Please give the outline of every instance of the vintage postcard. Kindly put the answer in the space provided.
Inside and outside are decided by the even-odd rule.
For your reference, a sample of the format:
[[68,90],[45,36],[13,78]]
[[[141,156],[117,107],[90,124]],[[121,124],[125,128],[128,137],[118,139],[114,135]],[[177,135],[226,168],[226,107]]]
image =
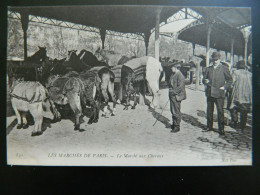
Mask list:
[[9,165],[82,166],[195,166],[252,165],[252,48],[251,9],[247,7],[186,7],[164,6],[51,6],[17,7],[8,7],[7,80],[7,125],[6,129],[7,151],[7,161]]

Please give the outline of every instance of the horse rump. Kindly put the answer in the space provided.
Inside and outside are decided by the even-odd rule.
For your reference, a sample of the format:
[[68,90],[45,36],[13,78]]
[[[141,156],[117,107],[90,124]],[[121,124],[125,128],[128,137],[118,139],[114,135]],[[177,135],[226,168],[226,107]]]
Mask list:
[[26,119],[25,112],[30,112],[33,117],[34,121],[34,129],[32,133],[32,137],[33,136],[41,135],[42,133],[43,112],[46,107],[47,97],[47,92],[45,88],[38,82],[20,82],[14,86],[10,94],[11,96],[11,103],[17,118],[18,124],[16,129],[25,128],[23,129],[28,128],[28,124]]

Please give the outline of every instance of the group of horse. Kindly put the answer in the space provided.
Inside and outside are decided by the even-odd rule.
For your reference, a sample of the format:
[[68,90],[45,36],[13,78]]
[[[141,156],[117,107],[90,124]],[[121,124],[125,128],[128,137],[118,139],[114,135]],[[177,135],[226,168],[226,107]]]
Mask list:
[[68,57],[60,60],[55,59],[53,60],[47,57],[47,51],[45,47],[39,47],[39,49],[35,54],[23,61],[8,61],[7,68],[10,89],[9,93],[13,109],[16,115],[18,123],[17,128],[28,128],[28,124],[26,118],[26,112],[30,112],[34,119],[35,125],[31,136],[42,135],[42,129],[43,113],[44,109],[49,108],[54,117],[53,121],[60,121],[61,115],[57,107],[59,105],[69,105],[75,116],[74,130],[80,130],[80,117],[86,114],[87,107],[91,107],[91,115],[88,124],[94,123],[98,122],[101,105],[104,104],[102,115],[107,116],[109,100],[112,100],[113,104],[112,116],[115,115],[117,100],[114,89],[116,74],[119,74],[120,79],[119,83],[125,91],[125,111],[130,104],[130,96],[134,95],[135,104],[131,107],[134,109],[137,103],[136,96],[139,93],[144,93],[141,89],[141,83],[146,83],[149,90],[153,94],[153,99],[150,106],[155,107],[159,105],[159,80],[163,72],[161,63],[153,57],[146,56],[138,58],[129,58],[110,51],[104,50],[99,48],[94,54],[84,49],[77,54],[77,50],[72,50],[68,52]]

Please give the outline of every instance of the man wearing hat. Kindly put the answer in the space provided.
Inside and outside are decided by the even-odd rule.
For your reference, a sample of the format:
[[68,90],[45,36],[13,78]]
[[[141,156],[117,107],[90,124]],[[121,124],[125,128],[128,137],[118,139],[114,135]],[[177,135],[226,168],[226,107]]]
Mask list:
[[212,64],[208,67],[206,68],[205,73],[203,78],[203,82],[206,86],[207,106],[207,131],[212,131],[213,129],[213,120],[214,104],[216,104],[218,119],[218,127],[220,135],[224,135],[224,108],[225,90],[227,90],[231,87],[232,83],[232,77],[229,70],[227,66],[221,63],[220,60],[221,56],[219,52],[213,52],[212,56],[211,57]]
[[172,75],[170,76],[169,83],[169,92],[170,108],[172,115],[172,119],[173,123],[171,126],[171,132],[175,133],[179,131],[180,131],[181,113],[180,108],[181,110],[181,101],[185,99],[186,99],[185,83],[185,79],[183,75],[180,71],[179,68],[180,68],[180,64],[172,64],[171,67]]

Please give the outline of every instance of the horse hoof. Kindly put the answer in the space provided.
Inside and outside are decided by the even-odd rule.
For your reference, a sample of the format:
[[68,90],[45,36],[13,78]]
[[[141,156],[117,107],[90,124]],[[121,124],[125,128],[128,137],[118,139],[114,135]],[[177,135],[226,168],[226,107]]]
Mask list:
[[93,122],[93,123],[97,123],[98,121],[98,119],[94,119]]
[[112,112],[111,116],[115,116],[114,112],[113,114]]
[[135,106],[134,106],[130,109],[135,109]]
[[27,124],[23,124],[23,129],[27,129],[29,126],[28,122]]
[[17,129],[20,129],[24,126],[22,124],[18,124],[17,127]]
[[31,136],[37,136],[42,135],[42,134],[41,130],[40,132],[32,132]]
[[59,121],[59,119],[57,118],[55,118],[50,122],[55,123]]
[[79,129],[79,132],[84,132],[86,130],[84,129]]
[[[91,122],[89,119],[88,124],[92,124],[92,120]],[[93,122],[94,122],[94,121],[93,120]]]
[[80,130],[80,129],[79,125],[75,125],[74,130],[77,131],[75,130]]

